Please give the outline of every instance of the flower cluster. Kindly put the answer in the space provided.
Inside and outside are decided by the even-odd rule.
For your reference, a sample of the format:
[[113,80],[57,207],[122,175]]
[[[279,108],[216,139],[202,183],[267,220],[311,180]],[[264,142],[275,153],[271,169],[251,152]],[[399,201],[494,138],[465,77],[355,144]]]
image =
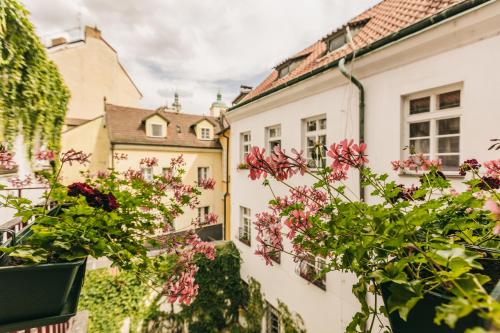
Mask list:
[[115,210],[120,206],[112,193],[105,194],[85,183],[77,182],[68,186],[68,196],[76,197],[80,195],[84,196],[88,205],[95,208],[101,208],[108,212]]
[[9,183],[10,183],[12,187],[17,188],[22,188],[31,185],[33,181],[33,179],[30,175],[26,175],[24,179],[22,179],[18,176],[13,177],[9,179]]
[[477,170],[481,167],[481,166],[477,160],[475,159],[471,159],[464,161],[464,163],[460,166],[459,170],[459,174],[462,176],[465,176],[468,171]]
[[400,161],[401,160],[392,161],[391,163],[394,171],[411,171],[416,172],[420,171],[425,171],[433,169],[437,170],[441,169],[442,165],[441,160],[431,160],[422,154],[417,154],[409,156],[407,159]]
[[487,171],[486,172],[488,176],[495,178],[500,178],[500,159],[496,159],[498,160],[493,160],[485,162],[484,163],[484,167],[485,167]]
[[159,160],[155,157],[150,158],[146,157],[148,158],[142,158],[140,161],[140,166],[145,167],[153,167],[158,165]]
[[13,159],[13,153],[9,152],[4,146],[0,145],[0,167],[6,169],[10,169],[14,168],[15,164],[14,160]]
[[90,158],[91,154],[87,154],[82,151],[76,151],[73,149],[71,149],[62,154],[60,160],[62,164],[69,163],[67,164],[72,165],[73,163],[77,163],[83,165],[90,163]]
[[48,150],[42,150],[35,153],[35,159],[41,161],[54,161],[56,157],[56,153],[54,151]]
[[199,182],[198,186],[199,186],[204,189],[213,190],[215,186],[216,182],[215,179],[211,178],[204,178]]
[[254,253],[263,257],[267,265],[273,265],[272,256],[276,253],[283,250],[283,239],[281,231],[282,229],[282,225],[279,218],[274,214],[263,212],[256,215],[255,228],[257,231],[256,239],[259,245]]
[[294,149],[292,151],[293,156],[288,156],[280,146],[275,146],[270,155],[271,156],[265,156],[265,149],[260,149],[257,147],[252,147],[248,155],[246,156],[245,161],[249,169],[249,177],[254,181],[262,176],[265,178],[268,174],[281,181],[289,178],[298,173],[302,174],[303,176],[307,168],[307,164],[306,160],[303,156],[303,151],[299,152]]
[[127,160],[128,158],[128,154],[124,153],[117,153],[116,151],[113,155],[113,159],[119,161],[123,160]]
[[331,157],[333,161],[331,167],[334,172],[340,172],[341,174],[346,171],[351,167],[358,168],[368,163],[368,159],[366,157],[365,152],[367,145],[363,143],[359,145],[355,144],[353,140],[344,139],[339,144],[335,143],[331,145],[327,152],[327,156]]

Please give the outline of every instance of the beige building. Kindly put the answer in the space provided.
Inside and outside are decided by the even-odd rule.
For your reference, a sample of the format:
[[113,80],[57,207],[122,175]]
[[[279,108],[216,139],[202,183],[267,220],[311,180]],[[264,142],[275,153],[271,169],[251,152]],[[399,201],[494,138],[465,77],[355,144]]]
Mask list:
[[50,59],[54,61],[70,90],[71,94],[66,121],[67,128],[74,127],[104,114],[104,98],[109,103],[132,106],[137,106],[142,95],[120,62],[116,51],[102,36],[98,29],[86,26],[84,30],[83,38],[70,41],[63,37],[53,39],[47,50]]
[[[149,179],[156,175],[160,175],[169,164],[171,159],[182,154],[186,163],[184,180],[185,184],[195,184],[205,177],[215,178],[216,182],[215,189],[211,191],[203,191],[198,208],[187,211],[175,224],[176,230],[183,230],[189,226],[194,218],[205,216],[209,211],[217,214],[221,223],[224,219],[224,193],[222,158],[223,151],[218,134],[221,128],[218,118],[207,116],[181,113],[174,109],[163,107],[154,110],[105,104],[105,115],[101,116],[69,130],[64,133],[64,144],[77,150],[82,150],[92,154],[91,163],[87,170],[92,173],[113,168],[123,173],[130,168],[138,169],[142,158],[155,158],[159,160],[158,166],[141,169],[145,178]],[[66,183],[79,179],[80,166],[65,168],[63,176]],[[115,156],[125,154],[129,157],[125,160],[117,160]]]

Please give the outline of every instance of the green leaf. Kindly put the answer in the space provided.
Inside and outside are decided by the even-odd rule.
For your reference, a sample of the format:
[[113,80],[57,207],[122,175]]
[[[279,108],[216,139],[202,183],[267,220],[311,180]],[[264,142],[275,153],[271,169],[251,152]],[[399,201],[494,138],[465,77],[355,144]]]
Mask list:
[[389,287],[390,295],[388,301],[387,307],[390,313],[391,313],[397,310],[401,318],[406,321],[408,315],[411,310],[417,303],[417,302],[423,298],[422,289],[421,285],[400,284],[394,283]]

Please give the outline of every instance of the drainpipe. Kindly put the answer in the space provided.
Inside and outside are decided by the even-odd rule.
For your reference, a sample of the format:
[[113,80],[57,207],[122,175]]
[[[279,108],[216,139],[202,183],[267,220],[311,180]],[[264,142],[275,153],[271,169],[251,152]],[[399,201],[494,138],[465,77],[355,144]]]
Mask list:
[[[351,82],[358,88],[359,92],[359,144],[365,143],[365,91],[363,86],[361,82],[348,71],[345,65],[345,58],[343,58],[339,61],[338,65],[340,72]],[[362,176],[360,171],[359,182],[359,186],[360,200],[365,202],[365,190],[362,184]]]
[[228,128],[224,128],[224,116],[225,115],[221,114],[221,124],[223,128],[222,135],[226,140],[226,173],[225,177],[226,185],[225,192],[223,196],[224,204],[223,202],[224,209],[224,213],[223,234],[223,239],[226,240],[226,235],[225,235],[227,219],[227,198],[229,195],[229,140],[230,140],[225,131]]

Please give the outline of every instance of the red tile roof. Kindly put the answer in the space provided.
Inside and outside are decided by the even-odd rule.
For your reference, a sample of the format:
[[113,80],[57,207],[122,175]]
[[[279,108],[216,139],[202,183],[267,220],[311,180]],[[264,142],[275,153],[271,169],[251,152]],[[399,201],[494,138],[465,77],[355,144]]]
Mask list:
[[[363,48],[406,27],[407,27],[454,5],[468,0],[385,0],[352,19],[346,25],[351,27],[358,24],[365,24],[354,37],[352,45],[348,44],[330,53],[326,53],[326,43],[321,39],[302,51],[290,57],[282,63],[294,58],[310,53],[299,66],[285,77],[278,79],[278,72],[276,69],[260,84],[252,91],[243,98],[239,103],[243,103],[259,96],[268,91],[322,66],[336,61],[356,50]],[[333,33],[343,28],[342,27],[331,32]]]

